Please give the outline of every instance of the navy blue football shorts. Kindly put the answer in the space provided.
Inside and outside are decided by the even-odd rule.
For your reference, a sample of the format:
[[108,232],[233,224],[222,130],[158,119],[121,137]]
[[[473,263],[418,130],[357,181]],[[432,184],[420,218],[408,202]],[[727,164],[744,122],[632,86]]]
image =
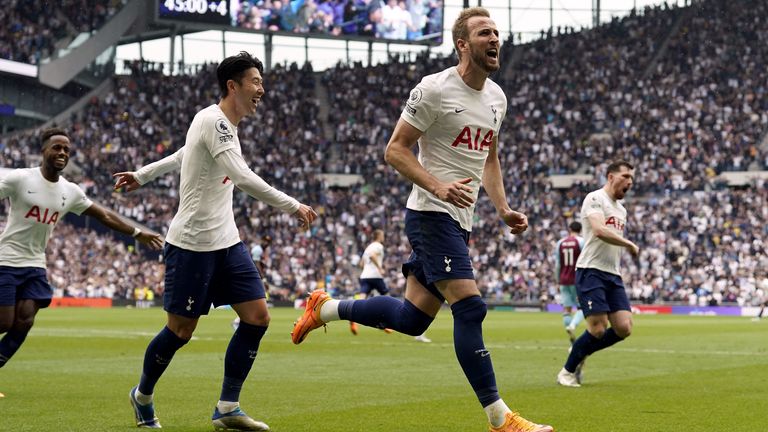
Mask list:
[[53,289],[48,282],[45,269],[37,267],[20,267],[0,266],[0,306],[12,306],[16,304],[17,300],[35,300],[39,307],[44,308],[50,305],[53,293]]
[[630,303],[625,290],[623,282],[620,276],[614,274],[591,268],[577,268],[576,273],[576,287],[579,301],[582,310],[585,316],[622,310],[631,311]]
[[437,280],[470,279],[475,280],[468,248],[470,232],[461,228],[460,224],[447,213],[406,209],[405,224],[405,231],[412,248],[412,254],[402,267],[402,272],[406,278],[410,275],[414,275],[420,283],[439,299],[444,301],[445,299],[434,284]]
[[385,283],[384,278],[359,278],[360,286],[360,292],[367,295],[373,291],[377,291],[380,295],[384,295],[388,294],[389,290]]
[[166,271],[165,276],[164,309],[168,312],[187,317],[194,318],[208,314],[211,304],[218,306],[228,304],[236,304],[266,297],[264,285],[247,249],[243,243],[240,242],[229,248],[206,252],[199,252],[187,250],[165,243],[164,254]]

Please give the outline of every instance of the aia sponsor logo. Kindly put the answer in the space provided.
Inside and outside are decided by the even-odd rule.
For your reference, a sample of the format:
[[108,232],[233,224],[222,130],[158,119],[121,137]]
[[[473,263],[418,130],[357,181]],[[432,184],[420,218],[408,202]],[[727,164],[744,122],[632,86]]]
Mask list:
[[611,216],[605,221],[605,225],[608,226],[612,226],[616,229],[620,231],[624,231],[625,224],[621,220]]
[[38,223],[49,224],[54,225],[58,221],[59,215],[58,211],[51,212],[49,209],[45,208],[41,214],[41,209],[37,206],[33,206],[27,213],[24,218],[31,219],[35,219]]
[[451,145],[453,147],[466,146],[467,150],[483,151],[487,151],[492,145],[494,134],[493,130],[488,130],[484,135],[481,128],[477,128],[474,133],[468,126],[465,126],[455,139]]

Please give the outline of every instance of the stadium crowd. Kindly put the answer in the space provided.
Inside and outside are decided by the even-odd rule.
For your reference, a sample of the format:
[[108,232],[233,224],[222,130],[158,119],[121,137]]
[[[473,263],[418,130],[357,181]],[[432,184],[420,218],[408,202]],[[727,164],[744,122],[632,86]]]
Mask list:
[[57,42],[68,37],[72,37],[81,32],[91,32],[101,27],[123,4],[124,0],[65,0],[54,2],[39,0],[6,0],[0,10],[0,20],[3,24],[0,28],[0,59],[4,59],[36,65],[43,59],[54,54]]
[[[691,9],[660,7],[646,9],[592,30],[557,32],[531,44],[504,47],[509,65],[497,77],[507,93],[510,104],[498,145],[510,204],[527,212],[531,225],[527,233],[516,237],[506,233],[487,197],[480,195],[470,247],[479,285],[488,299],[532,303],[555,293],[553,247],[578,212],[584,195],[604,182],[605,161],[623,156],[636,164],[637,180],[628,200],[628,235],[641,247],[640,259],[625,262],[625,281],[633,299],[644,302],[675,301],[694,303],[753,303],[768,290],[764,244],[768,239],[768,193],[762,182],[743,190],[726,190],[715,178],[721,171],[765,168],[768,155],[760,144],[767,126],[766,73],[757,60],[766,55],[765,6],[742,0],[731,2],[708,0]],[[421,77],[456,63],[451,56],[392,61],[377,66],[341,65],[316,75],[309,66],[278,66],[265,75],[266,94],[255,116],[243,122],[238,131],[245,156],[253,169],[270,183],[316,208],[321,218],[308,234],[299,233],[290,217],[237,193],[235,211],[246,244],[256,244],[262,235],[274,238],[267,255],[267,278],[273,298],[294,298],[320,285],[347,296],[357,289],[358,259],[376,227],[386,230],[385,277],[396,295],[405,287],[399,266],[411,251],[403,232],[403,208],[411,187],[383,162],[383,151],[409,91]],[[131,194],[113,193],[111,173],[137,168],[180,149],[193,114],[218,99],[212,64],[190,74],[167,76],[158,69],[137,61],[128,76],[115,77],[115,91],[102,99],[95,99],[67,125],[77,149],[71,161],[83,171],[75,174],[89,195],[159,232],[165,232],[176,207],[177,174],[170,174]],[[142,261],[141,254],[111,254],[107,249],[126,251],[109,239],[61,225],[51,241],[51,282],[74,295],[130,295],[138,283],[162,291],[161,277],[155,260]],[[7,139],[0,149],[0,159],[5,167],[32,166],[39,151],[35,135]],[[549,174],[592,172],[594,181],[562,190],[551,188]],[[325,183],[321,173],[358,174],[364,183],[342,188]],[[82,256],[77,272],[55,273],[64,256]],[[654,53],[672,31],[667,52],[657,57]],[[121,273],[117,267],[142,275],[136,283]],[[327,99],[327,118],[320,112]]]

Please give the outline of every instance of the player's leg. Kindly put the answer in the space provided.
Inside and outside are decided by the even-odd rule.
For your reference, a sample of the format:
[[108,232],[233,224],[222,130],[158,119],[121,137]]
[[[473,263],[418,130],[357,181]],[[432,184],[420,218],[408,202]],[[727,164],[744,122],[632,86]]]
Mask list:
[[563,327],[566,328],[569,326],[572,318],[572,308],[569,306],[565,306],[563,302],[563,311],[562,313]]
[[[10,330],[13,324],[14,319],[15,315],[15,304],[12,303],[11,305],[4,305],[0,306],[0,334],[4,334]],[[7,358],[0,353],[0,367],[5,365],[9,358]]]
[[191,318],[167,312],[167,324],[150,342],[145,351],[141,377],[138,385],[132,388],[129,393],[129,399],[134,409],[134,414],[137,426],[147,428],[161,428],[160,423],[155,413],[153,398],[155,385],[167,368],[176,352],[190,340],[198,322],[198,318]]
[[572,343],[575,341],[575,330],[578,325],[584,318],[583,313],[579,307],[578,297],[575,285],[566,285],[560,287],[561,291],[561,296],[564,307],[568,314],[568,318],[564,320],[566,332],[568,333]]
[[588,269],[579,291],[579,299],[583,310],[593,311],[593,314],[587,316],[587,330],[574,343],[568,358],[558,377],[558,382],[563,385],[572,386],[575,379],[578,384],[576,373],[586,357],[598,351],[609,347],[623,340],[631,334],[632,325],[631,308],[623,284],[618,276]]
[[500,396],[496,385],[495,374],[489,351],[485,347],[482,332],[482,324],[487,313],[487,308],[473,279],[455,279],[451,280],[442,280],[435,283],[440,292],[450,305],[454,320],[454,346],[457,359],[477,398],[487,415],[492,431],[502,432],[523,430],[537,432],[550,432],[554,430],[549,426],[535,424],[523,418],[509,408]]
[[414,276],[408,276],[405,299],[401,300],[388,296],[376,296],[367,298],[363,300],[334,300],[321,290],[316,290],[310,295],[304,315],[295,324],[291,339],[297,344],[302,342],[308,332],[332,321],[341,320],[350,320],[366,326],[382,329],[388,328],[408,335],[415,336],[422,334],[431,323],[440,307],[441,301],[433,297],[429,297],[429,293],[422,287],[426,295],[422,295],[412,286],[421,285]]
[[[369,283],[369,279],[359,279],[360,285],[360,292],[356,295],[354,297],[355,300],[362,300],[366,299],[373,289]],[[350,325],[350,330],[353,335],[358,335],[358,327],[357,323],[353,321],[349,321]]]
[[212,277],[216,258],[212,252],[195,252],[181,249],[167,243],[164,252],[166,270],[165,275],[164,308],[167,313],[167,323],[148,345],[146,350],[139,384],[131,390],[129,394],[138,427],[159,428],[160,424],[155,414],[153,401],[154,387],[167,368],[177,351],[187,344],[195,330],[200,316],[208,313],[210,306],[207,293],[209,281]]
[[[22,299],[17,301],[15,306],[9,308],[13,311],[0,311],[4,315],[12,317],[12,323],[0,341],[0,367],[3,367],[18,350],[25,340],[34,323],[34,319],[40,307],[37,301],[32,299]],[[8,307],[3,308],[8,310]]]
[[17,351],[23,343],[33,325],[35,317],[39,310],[50,305],[53,291],[48,282],[45,268],[15,268],[3,267],[0,273],[0,305],[5,308],[5,312],[0,313],[0,330],[5,329],[5,334],[0,341],[0,368],[4,365]]
[[261,340],[266,332],[270,321],[270,317],[266,300],[266,290],[244,244],[240,243],[227,250],[222,266],[218,268],[211,282],[216,289],[213,301],[214,305],[231,304],[241,321],[239,327],[234,333],[227,348],[224,361],[224,374],[220,398],[216,405],[212,419],[215,429],[242,430],[270,430],[266,424],[253,420],[240,409],[239,400],[241,390],[257,356]]

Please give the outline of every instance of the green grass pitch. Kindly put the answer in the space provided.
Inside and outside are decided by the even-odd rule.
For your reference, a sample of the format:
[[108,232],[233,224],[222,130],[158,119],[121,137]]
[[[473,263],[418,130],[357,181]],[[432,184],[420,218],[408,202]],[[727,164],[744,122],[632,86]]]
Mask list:
[[[584,372],[585,385],[579,389],[557,387],[555,377],[567,355],[568,341],[558,314],[490,311],[484,325],[486,343],[491,352],[502,398],[530,420],[552,424],[558,432],[609,431],[768,431],[765,408],[768,400],[768,322],[756,323],[742,317],[635,316],[635,332],[630,339],[588,359]],[[272,321],[242,395],[241,406],[253,417],[267,422],[275,432],[479,432],[487,430],[485,417],[455,359],[452,342],[452,321],[449,310],[443,310],[427,333],[434,343],[421,344],[406,336],[363,327],[359,336],[351,336],[346,322],[330,323],[327,333],[316,329],[300,347],[291,344],[289,334],[298,310],[273,309]],[[127,392],[138,380],[145,347],[164,323],[164,312],[157,308],[148,310],[124,309],[43,309],[25,345],[0,372],[0,392],[7,394],[0,402],[0,431],[135,431]],[[166,431],[211,431],[210,417],[220,390],[224,353],[230,336],[233,311],[217,310],[200,320],[195,340],[179,351],[157,387],[155,399],[158,415]]]

